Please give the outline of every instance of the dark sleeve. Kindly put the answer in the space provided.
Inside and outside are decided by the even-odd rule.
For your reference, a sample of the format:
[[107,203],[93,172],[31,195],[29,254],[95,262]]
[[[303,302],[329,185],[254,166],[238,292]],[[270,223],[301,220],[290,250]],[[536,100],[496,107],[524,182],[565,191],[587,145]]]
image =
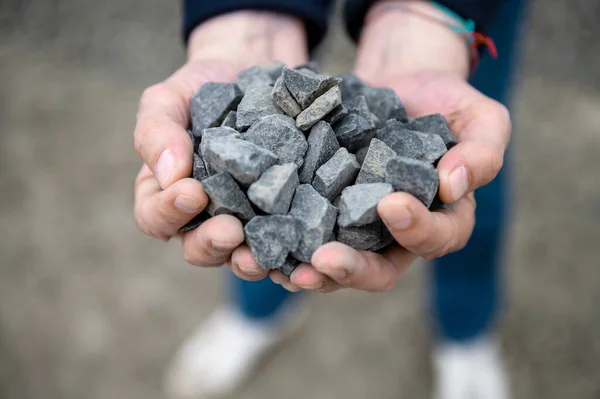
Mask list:
[[[494,16],[499,5],[506,0],[440,0],[439,3],[452,10],[465,19],[471,19],[475,21],[477,31],[485,33],[489,24]],[[377,0],[347,0],[345,11],[345,15],[347,30],[353,40],[357,41],[361,31],[364,19],[370,7]]]
[[328,23],[328,19],[333,0],[183,0],[183,37],[186,44],[192,30],[201,23],[213,17],[229,12],[244,10],[272,11],[300,17],[305,23],[308,43],[310,50],[317,46],[326,34]]

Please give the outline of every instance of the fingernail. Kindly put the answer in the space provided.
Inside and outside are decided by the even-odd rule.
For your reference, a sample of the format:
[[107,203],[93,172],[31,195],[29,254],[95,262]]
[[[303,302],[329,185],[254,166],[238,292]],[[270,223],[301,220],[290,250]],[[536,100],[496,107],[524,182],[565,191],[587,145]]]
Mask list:
[[255,266],[251,265],[238,265],[239,269],[245,274],[249,275],[250,276],[255,276],[260,274],[261,272],[262,274],[262,270],[256,268]]
[[468,189],[468,173],[466,167],[461,165],[457,167],[450,173],[449,178],[450,187],[452,195],[455,201],[456,201],[463,197]]
[[197,201],[192,197],[184,195],[180,195],[176,197],[174,202],[174,206],[179,210],[185,213],[197,213],[199,210],[199,205]]
[[412,214],[407,206],[403,205],[393,210],[393,214],[388,222],[393,229],[402,230],[407,229],[411,225],[412,221]]
[[177,159],[174,153],[169,149],[164,149],[161,153],[158,159],[156,167],[156,177],[158,180],[160,185],[164,188],[169,179],[172,170],[175,166],[177,162]]

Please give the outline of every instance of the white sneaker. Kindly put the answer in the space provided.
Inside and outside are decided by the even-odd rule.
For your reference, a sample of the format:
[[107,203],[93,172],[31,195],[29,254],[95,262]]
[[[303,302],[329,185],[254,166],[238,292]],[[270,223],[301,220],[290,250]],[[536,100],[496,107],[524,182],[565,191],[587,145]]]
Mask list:
[[232,307],[223,307],[217,310],[183,343],[165,377],[164,389],[168,397],[175,399],[195,399],[216,398],[231,394],[244,382],[267,351],[297,330],[308,315],[304,302],[295,300],[291,305],[279,309],[276,316],[268,322],[259,322],[247,318]]
[[435,390],[434,399],[510,399],[508,380],[503,365],[498,344],[492,337],[484,337],[468,343],[442,343],[434,351]]

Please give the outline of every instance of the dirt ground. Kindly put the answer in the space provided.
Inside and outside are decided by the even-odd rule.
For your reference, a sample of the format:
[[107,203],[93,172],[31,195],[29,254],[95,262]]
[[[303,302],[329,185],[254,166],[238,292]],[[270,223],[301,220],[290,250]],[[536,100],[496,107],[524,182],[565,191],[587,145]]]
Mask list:
[[[173,2],[120,0],[86,2],[73,0],[33,1],[3,0],[0,9],[0,398],[93,399],[107,398],[150,399],[162,397],[159,379],[176,345],[222,300],[219,271],[201,270],[184,264],[178,242],[164,244],[146,237],[137,230],[132,215],[132,183],[139,164],[131,142],[136,105],[143,88],[165,77],[185,60],[179,37],[179,9]],[[508,305],[500,328],[516,399],[594,399],[600,397],[600,271],[598,264],[600,229],[600,67],[600,26],[596,21],[600,6],[592,0],[537,0],[533,6],[515,100],[513,152],[515,207],[506,250]],[[245,398],[426,398],[431,389],[430,344],[424,300],[426,264],[414,266],[393,292],[375,295],[352,292],[312,297],[314,311],[306,328],[275,355],[239,396]],[[322,66],[331,73],[351,69],[352,48],[342,37],[338,25],[326,45]]]

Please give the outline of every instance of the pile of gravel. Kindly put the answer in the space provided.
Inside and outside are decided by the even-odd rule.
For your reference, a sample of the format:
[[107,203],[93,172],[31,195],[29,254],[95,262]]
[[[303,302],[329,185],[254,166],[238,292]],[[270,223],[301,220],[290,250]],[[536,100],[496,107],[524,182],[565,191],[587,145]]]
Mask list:
[[313,62],[291,70],[278,61],[264,66],[255,66],[240,73],[235,83],[205,83],[190,101],[192,127],[188,132],[194,144],[193,178],[200,180],[210,200],[208,207],[179,231],[193,230],[212,216],[227,214],[237,217],[244,225],[245,238],[258,264],[265,269],[278,269],[288,276],[300,262],[309,263],[314,252],[323,244],[335,240],[360,250],[378,251],[391,244],[393,238],[377,214],[377,204],[385,196],[395,191],[409,192],[431,209],[446,207],[437,196],[439,182],[435,163],[457,142],[447,122],[441,113],[414,119],[409,118],[401,101],[392,89],[369,86],[353,74],[330,76],[320,74]]

